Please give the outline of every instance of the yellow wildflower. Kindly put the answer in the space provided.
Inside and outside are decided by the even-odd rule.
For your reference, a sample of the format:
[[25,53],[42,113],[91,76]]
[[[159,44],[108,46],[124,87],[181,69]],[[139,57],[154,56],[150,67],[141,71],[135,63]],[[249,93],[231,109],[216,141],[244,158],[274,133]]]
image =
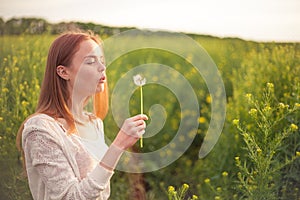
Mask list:
[[25,101],[22,101],[21,104],[24,108],[25,107],[29,105],[29,102]]
[[12,69],[14,70],[12,71],[18,72],[20,70],[18,69],[20,68],[16,67]]
[[251,93],[247,93],[245,96],[249,102],[252,98],[252,94]]
[[198,118],[199,123],[205,123],[206,121],[207,120],[203,117],[199,117],[199,120]]
[[168,192],[174,192],[175,190],[176,189],[172,186],[169,186],[168,188]]
[[210,184],[210,180],[211,179],[207,178],[203,181],[208,184],[209,182]]
[[251,110],[250,108],[249,114],[254,117],[257,115],[257,109],[253,108]]
[[284,103],[279,103],[278,105],[280,109],[284,109],[286,107]]
[[270,106],[266,106],[263,110],[266,112],[268,112],[272,109],[271,108]]
[[258,152],[259,154],[263,151],[259,148],[257,148],[256,152],[257,150],[257,154]]
[[160,151],[159,155],[160,153],[160,157],[165,157],[165,151]]
[[185,141],[185,137],[181,135],[179,137],[179,141],[182,142],[184,142]]
[[250,137],[248,133],[244,133],[243,135],[245,139],[249,139]]
[[233,125],[238,125],[239,123],[239,119],[235,119],[232,121]]
[[267,88],[271,89],[274,88],[274,84],[272,83],[267,83]]
[[182,187],[183,192],[184,191],[187,191],[189,189],[189,185],[185,183],[184,183]]
[[293,132],[294,131],[298,130],[298,126],[292,123],[290,126],[290,128]]
[[224,171],[222,174],[223,177],[227,177],[228,176],[228,172]]
[[211,96],[209,95],[207,95],[206,100],[207,103],[211,103]]
[[2,88],[2,93],[6,93],[9,92],[8,88]]
[[173,148],[177,147],[176,146],[176,145],[173,141],[171,144],[170,142],[170,147]]
[[298,150],[296,153],[297,158],[298,157],[300,157],[300,152]]
[[192,200],[198,200],[198,196],[194,195],[192,196]]

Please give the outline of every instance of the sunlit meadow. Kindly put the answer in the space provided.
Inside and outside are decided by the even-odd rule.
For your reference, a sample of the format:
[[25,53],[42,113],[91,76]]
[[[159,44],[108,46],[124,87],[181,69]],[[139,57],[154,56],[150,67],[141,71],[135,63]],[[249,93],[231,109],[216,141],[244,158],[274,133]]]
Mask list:
[[[143,174],[143,180],[148,199],[162,200],[173,199],[300,199],[300,107],[300,44],[258,43],[236,39],[223,39],[205,36],[192,35],[191,37],[206,49],[218,67],[225,85],[227,97],[226,118],[225,126],[217,144],[209,155],[203,159],[198,159],[198,152],[209,125],[212,99],[202,78],[188,61],[161,50],[146,49],[130,53],[121,57],[109,66],[107,72],[110,91],[112,91],[118,79],[132,67],[147,63],[160,63],[170,66],[183,75],[188,80],[195,90],[200,107],[199,125],[196,136],[191,146],[180,158],[170,165],[157,171]],[[0,43],[0,145],[0,199],[32,199],[25,179],[21,176],[22,169],[20,157],[15,146],[15,137],[20,124],[29,114],[33,113],[38,99],[40,86],[46,62],[47,51],[55,36],[49,35],[42,35],[30,36],[0,36]],[[175,95],[167,88],[157,85],[146,84],[143,88],[144,102],[144,113],[148,113],[151,106],[158,103],[164,107],[167,114],[167,119],[160,133],[151,138],[145,138],[143,150],[136,146],[142,152],[150,152],[162,147],[170,142],[176,133],[181,117],[193,115],[193,111],[181,111]],[[112,190],[111,199],[118,200],[129,199],[130,192],[128,183],[131,176],[126,173],[117,171],[112,180]],[[105,120],[105,128],[108,138],[113,139],[118,129],[110,112]],[[139,89],[132,96],[129,107],[132,114],[138,114],[140,110]],[[161,153],[161,159],[173,153],[171,151]],[[191,137],[188,132],[181,140]]]

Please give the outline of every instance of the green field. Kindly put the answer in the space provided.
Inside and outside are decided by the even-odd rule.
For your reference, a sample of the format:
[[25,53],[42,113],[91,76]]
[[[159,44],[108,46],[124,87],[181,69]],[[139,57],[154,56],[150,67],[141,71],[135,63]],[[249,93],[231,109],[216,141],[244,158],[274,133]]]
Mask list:
[[[256,200],[265,199],[300,199],[300,131],[300,43],[260,43],[232,38],[217,38],[208,36],[190,35],[192,39],[199,43],[208,53],[217,65],[224,83],[226,92],[226,118],[222,133],[217,143],[208,156],[202,159],[198,159],[198,152],[209,125],[211,110],[212,99],[203,79],[195,70],[189,61],[166,51],[155,49],[144,49],[127,53],[107,66],[107,74],[111,93],[119,79],[133,67],[149,63],[158,63],[169,66],[185,77],[193,88],[200,106],[199,126],[192,144],[182,156],[170,165],[154,172],[143,173],[142,177],[148,199],[175,199],[174,192],[169,186],[173,186],[179,195],[178,189],[185,183],[189,185],[186,198],[196,195],[200,199],[206,200],[215,199],[250,199]],[[20,124],[28,115],[34,112],[38,99],[40,86],[43,75],[48,49],[55,36],[46,34],[42,35],[1,36],[0,40],[0,142],[0,199],[31,199],[30,194],[26,181],[21,175],[22,167],[15,143],[15,137]],[[151,152],[168,144],[176,134],[181,118],[196,115],[190,110],[181,110],[179,103],[175,95],[165,87],[154,84],[149,84],[144,87],[144,108],[146,115],[153,104],[159,104],[163,106],[167,117],[163,126],[159,133],[150,138],[144,138],[145,146],[142,150],[137,147],[140,152]],[[112,190],[111,199],[116,200],[131,199],[130,194],[134,184],[130,180],[133,175],[117,170],[112,179]],[[107,138],[113,139],[118,129],[111,112],[104,121]],[[131,115],[139,113],[139,94],[137,89],[130,99],[128,107]],[[173,152],[164,152],[160,155],[162,160]],[[165,77],[173,81],[177,77]],[[193,137],[187,133],[186,137]]]

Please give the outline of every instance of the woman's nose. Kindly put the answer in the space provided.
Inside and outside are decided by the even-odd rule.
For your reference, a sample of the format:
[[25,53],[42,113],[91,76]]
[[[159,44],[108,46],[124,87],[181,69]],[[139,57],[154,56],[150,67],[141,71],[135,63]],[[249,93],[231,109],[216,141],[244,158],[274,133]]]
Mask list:
[[101,72],[105,71],[106,69],[106,67],[104,63],[100,62],[99,61],[98,71]]

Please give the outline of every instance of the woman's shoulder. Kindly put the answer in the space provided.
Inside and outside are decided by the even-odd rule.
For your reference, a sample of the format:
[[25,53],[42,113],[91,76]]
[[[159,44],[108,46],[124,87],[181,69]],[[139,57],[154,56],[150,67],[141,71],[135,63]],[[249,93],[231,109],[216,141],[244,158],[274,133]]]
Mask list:
[[40,113],[36,113],[28,117],[25,121],[25,126],[34,125],[38,126],[42,126],[46,124],[55,122],[55,119],[50,116],[46,114]]
[[48,115],[40,113],[35,113],[27,118],[25,121],[23,131],[23,135],[25,135],[32,132],[41,132],[50,133],[54,129],[56,121],[55,120],[55,119]]
[[42,137],[44,141],[45,140],[54,141],[58,143],[59,143],[61,136],[60,130],[56,120],[50,116],[45,114],[37,113],[39,114],[34,114],[30,116],[25,120],[24,127],[22,133],[22,144],[28,138],[34,138]]

